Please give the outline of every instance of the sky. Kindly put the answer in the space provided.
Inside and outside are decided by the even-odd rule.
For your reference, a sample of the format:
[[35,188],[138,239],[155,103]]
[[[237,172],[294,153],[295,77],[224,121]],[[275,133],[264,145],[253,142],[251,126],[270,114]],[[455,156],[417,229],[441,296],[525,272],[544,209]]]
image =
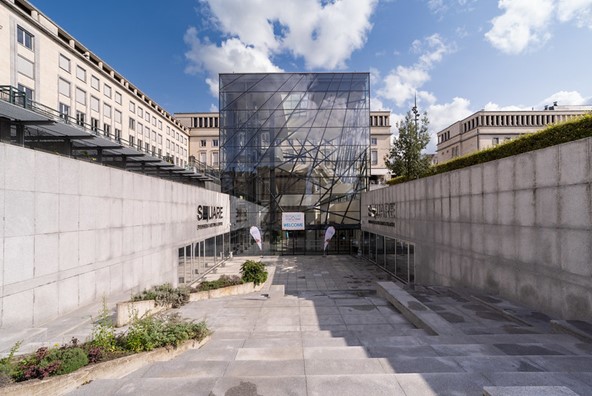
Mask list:
[[397,133],[396,124],[413,105],[416,96],[419,109],[428,115],[432,139],[427,151],[435,152],[436,132],[478,110],[542,109],[546,104],[573,105],[592,104],[592,0],[190,0],[108,0],[79,2],[72,0],[31,0],[32,4],[169,112],[218,111],[218,73],[241,72],[311,72],[350,71],[371,73],[371,110],[391,110],[393,133]]

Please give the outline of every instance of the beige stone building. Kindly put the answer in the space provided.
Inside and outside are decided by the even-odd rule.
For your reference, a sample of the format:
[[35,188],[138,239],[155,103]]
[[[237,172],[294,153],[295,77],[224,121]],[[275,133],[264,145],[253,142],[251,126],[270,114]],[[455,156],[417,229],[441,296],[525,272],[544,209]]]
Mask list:
[[4,87],[3,92],[13,92],[17,89],[26,95],[29,104],[45,111],[52,117],[59,117],[118,143],[166,160],[182,168],[188,164],[189,138],[186,129],[165,110],[119,73],[26,0],[0,0],[0,72],[0,85]]
[[[211,167],[219,167],[219,112],[201,112],[197,113],[177,113],[173,116],[189,131],[189,156],[190,162],[194,161],[199,165],[205,165]],[[384,157],[388,155],[391,145],[390,111],[371,111],[370,116],[371,135],[370,148],[370,164],[371,168],[370,177],[371,186],[382,185],[390,178],[390,174],[385,164]]]
[[481,110],[451,125],[437,133],[438,137],[436,163],[440,163],[484,149],[492,147],[521,135],[538,131],[551,124],[559,123],[592,111],[592,106],[559,106],[555,102],[553,106],[548,106],[545,110],[535,111],[489,111]]

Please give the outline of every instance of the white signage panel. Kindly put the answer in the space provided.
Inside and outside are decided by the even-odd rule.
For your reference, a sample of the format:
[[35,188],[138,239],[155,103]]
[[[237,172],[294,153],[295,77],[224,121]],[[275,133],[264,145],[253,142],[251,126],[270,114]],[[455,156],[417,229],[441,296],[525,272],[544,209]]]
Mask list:
[[282,230],[305,230],[304,212],[282,212]]

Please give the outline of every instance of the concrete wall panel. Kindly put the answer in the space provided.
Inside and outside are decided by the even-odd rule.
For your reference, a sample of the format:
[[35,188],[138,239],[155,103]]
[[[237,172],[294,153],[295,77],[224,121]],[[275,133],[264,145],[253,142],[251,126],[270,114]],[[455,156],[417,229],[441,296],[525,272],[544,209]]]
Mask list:
[[[561,145],[427,178],[423,189],[410,190],[418,181],[411,182],[363,194],[362,205],[388,203],[397,205],[396,229],[368,223],[367,213],[362,213],[362,230],[390,237],[396,237],[415,244],[416,256],[416,278],[419,283],[451,284],[476,288],[489,293],[497,293],[542,311],[568,319],[592,320],[592,138]],[[406,202],[407,197],[418,202]]]

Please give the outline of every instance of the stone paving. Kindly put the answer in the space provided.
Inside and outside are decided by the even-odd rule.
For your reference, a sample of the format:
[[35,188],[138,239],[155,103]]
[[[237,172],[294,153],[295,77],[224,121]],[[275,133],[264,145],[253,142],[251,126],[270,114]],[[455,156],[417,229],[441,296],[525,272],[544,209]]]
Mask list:
[[[135,394],[224,395],[228,396],[249,395],[482,395],[485,387],[494,394],[549,394],[567,390],[580,395],[592,395],[592,346],[567,335],[550,333],[547,316],[514,306],[515,317],[502,315],[492,306],[505,301],[485,296],[476,297],[466,291],[435,287],[419,287],[412,293],[414,297],[439,314],[458,330],[458,335],[432,336],[412,325],[386,301],[376,296],[375,285],[376,280],[388,280],[388,276],[372,265],[353,257],[330,256],[326,257],[298,257],[264,258],[264,262],[277,267],[269,289],[261,293],[190,303],[179,310],[183,316],[199,320],[205,319],[214,332],[211,340],[201,349],[190,350],[172,361],[152,364],[121,379],[101,380],[81,387],[71,394],[78,395]],[[530,393],[504,393],[517,390]]]
[[[294,257],[265,257],[260,259],[275,269],[263,292],[190,303],[178,310],[182,316],[197,320],[205,319],[214,331],[210,341],[200,349],[193,349],[168,362],[151,364],[123,378],[94,381],[77,389],[72,395],[157,395],[161,394],[218,396],[299,395],[483,395],[485,390],[494,395],[592,394],[592,345],[565,334],[553,333],[547,316],[494,297],[477,295],[469,291],[442,287],[417,287],[408,293],[453,326],[454,330],[446,335],[431,335],[408,322],[392,305],[376,295],[376,282],[390,280],[388,275],[364,260],[347,256],[298,256]],[[82,340],[90,330],[89,314],[81,311],[47,325],[43,337],[34,337],[25,347],[32,348],[51,339],[65,339],[75,334]],[[235,259],[228,263],[219,273],[237,273],[243,259]],[[94,305],[90,314],[97,314]]]

